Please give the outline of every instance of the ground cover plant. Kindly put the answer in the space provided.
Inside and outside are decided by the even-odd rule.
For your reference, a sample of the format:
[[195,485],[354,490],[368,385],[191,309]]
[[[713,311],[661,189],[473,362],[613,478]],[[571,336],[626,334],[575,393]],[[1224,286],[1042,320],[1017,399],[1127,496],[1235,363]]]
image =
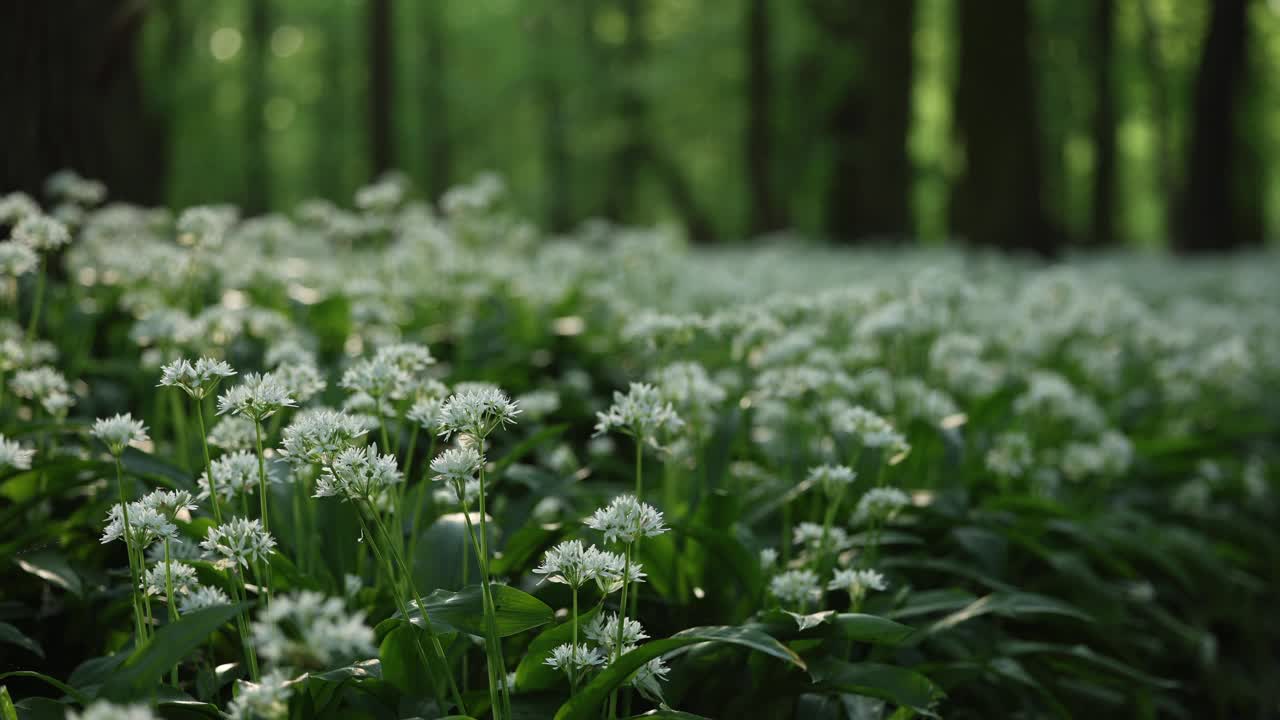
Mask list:
[[104,203],[106,187],[66,172],[51,180],[43,206],[19,193],[0,198],[0,297],[0,684],[0,718],[549,718],[1272,717],[1279,709],[1275,602],[1280,563],[1275,486],[1280,420],[1280,262],[1274,254],[1198,261],[1110,254],[1051,265],[958,251],[846,251],[789,241],[746,249],[690,249],[666,231],[588,224],[569,237],[551,237],[504,209],[502,182],[484,176],[429,205],[411,201],[395,176],[360,190],[351,209],[313,201],[288,214],[245,217],[225,205],[170,211]]

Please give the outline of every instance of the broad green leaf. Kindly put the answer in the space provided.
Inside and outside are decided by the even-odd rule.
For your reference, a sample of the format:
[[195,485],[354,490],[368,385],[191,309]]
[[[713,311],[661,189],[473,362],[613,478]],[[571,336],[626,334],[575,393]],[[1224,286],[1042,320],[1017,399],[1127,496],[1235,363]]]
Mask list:
[[29,697],[14,703],[21,720],[65,720],[67,712],[69,708],[68,704],[43,697]]
[[[435,633],[457,631],[480,637],[486,635],[481,585],[476,584],[457,592],[438,590],[423,599]],[[552,609],[540,600],[520,590],[506,585],[491,584],[495,610],[495,620],[499,637],[508,637],[550,622],[555,618]],[[411,612],[414,625],[423,626],[420,612],[415,608]],[[380,637],[394,626],[385,621],[378,626]]]
[[880,616],[857,613],[843,613],[835,616],[827,621],[837,627],[840,635],[853,640],[872,644],[895,645],[903,643],[916,632],[914,628]]
[[746,627],[717,626],[693,628],[681,632],[669,638],[650,641],[629,652],[602,671],[561,707],[555,716],[555,720],[586,720],[595,718],[604,702],[613,690],[622,685],[636,670],[649,661],[681,648],[705,642],[720,642],[743,646],[780,659],[802,669],[806,667],[804,661],[790,649],[762,631]]
[[51,550],[41,550],[18,556],[15,561],[25,571],[78,596],[83,595],[83,584],[79,576],[71,567],[65,558],[61,554]]
[[26,635],[13,625],[6,622],[0,622],[0,642],[6,643],[19,646],[42,658],[45,657],[43,649],[39,643]]
[[[381,640],[379,651],[383,678],[407,696],[414,697],[433,697],[444,691],[444,687],[436,688],[432,686],[437,678],[443,679],[449,670],[441,666],[429,639],[421,628],[401,621],[398,626]],[[453,635],[440,639],[445,647]],[[422,655],[426,656],[429,669],[423,665]],[[421,655],[417,643],[421,643]]]
[[816,659],[809,668],[814,681],[826,689],[878,698],[935,718],[932,705],[943,696],[943,692],[922,674],[906,668],[870,662],[852,663],[829,657]]
[[7,672],[0,674],[0,682],[11,677],[24,677],[36,679],[42,681],[66,694],[80,704],[86,704],[90,699],[83,693],[65,683],[45,674],[33,671],[20,670]]
[[115,700],[129,700],[145,696],[168,670],[185,658],[208,639],[210,635],[240,612],[240,605],[220,605],[199,610],[183,616],[176,621],[159,628],[149,642],[136,650],[107,681],[102,688],[101,696]]
[[[463,587],[463,555],[467,560],[467,579],[476,580],[480,577],[480,571],[462,513],[450,513],[437,518],[427,529],[419,533],[413,557],[413,573],[416,586],[420,588],[442,588],[452,590]],[[479,515],[473,515],[474,521],[478,522]],[[494,534],[492,526],[489,534]]]
[[17,712],[6,686],[0,686],[0,720],[18,720]]
[[953,611],[968,605],[978,598],[973,594],[960,589],[952,589],[912,591],[906,598],[906,603],[903,607],[887,612],[886,616],[895,619],[903,619],[936,613]]
[[[522,690],[539,690],[552,687],[567,679],[564,673],[546,665],[545,661],[555,647],[572,642],[573,626],[571,621],[566,621],[539,634],[530,644],[516,671],[517,686]],[[598,614],[598,608],[594,607],[579,616],[579,643],[585,638],[583,631],[587,624]]]
[[1176,688],[1179,683],[1150,675],[1119,660],[1097,653],[1085,645],[1069,645],[1035,642],[1008,642],[1000,645],[1001,654],[1012,656],[1035,654],[1047,654],[1072,659],[1092,666],[1108,676],[1166,689]]

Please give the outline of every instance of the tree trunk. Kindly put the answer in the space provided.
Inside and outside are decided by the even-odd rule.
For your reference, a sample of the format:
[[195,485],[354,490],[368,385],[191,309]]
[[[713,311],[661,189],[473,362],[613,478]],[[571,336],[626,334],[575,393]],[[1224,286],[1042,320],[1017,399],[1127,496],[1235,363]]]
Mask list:
[[1193,121],[1187,182],[1182,205],[1184,213],[1179,248],[1185,251],[1208,251],[1234,249],[1261,239],[1246,236],[1245,229],[1237,224],[1233,197],[1237,179],[1238,146],[1234,140],[1246,65],[1246,0],[1213,0],[1210,20],[1194,92]]
[[1162,200],[1162,213],[1163,229],[1166,240],[1176,225],[1173,209],[1175,196],[1177,192],[1173,161],[1174,155],[1171,142],[1170,119],[1170,107],[1168,98],[1166,66],[1160,48],[1159,30],[1149,0],[1139,0],[1139,8],[1142,30],[1142,55],[1148,82],[1151,89],[1157,180],[1159,194]]
[[1096,103],[1094,117],[1094,165],[1091,242],[1097,245],[1112,245],[1115,241],[1116,115],[1113,76],[1115,15],[1114,0],[1097,0],[1095,11],[1095,38],[1097,53],[1095,60],[1095,81]]
[[370,0],[368,21],[369,85],[369,133],[371,172],[375,176],[393,168],[394,159],[393,122],[393,69],[392,0]]
[[759,235],[786,226],[785,213],[773,186],[773,137],[769,15],[768,0],[747,0],[746,35],[745,39],[747,67],[747,106],[745,155],[749,193],[750,233]]
[[907,144],[910,123],[913,62],[914,0],[867,0],[852,6],[848,17],[839,22],[829,16],[826,23],[838,31],[846,24],[857,43],[852,50],[857,56],[856,76],[848,83],[830,121],[834,144],[834,165],[827,191],[826,224],[829,234],[844,241],[871,238],[904,238],[912,233],[910,204],[911,170]]
[[1028,46],[1031,24],[1027,0],[960,0],[958,16],[960,44],[954,118],[965,159],[964,171],[955,188],[951,204],[955,232],[972,243],[1010,250],[1024,249],[1047,255],[1057,253],[1060,238],[1047,219],[1041,195],[1042,175],[1037,114]]
[[606,200],[606,212],[610,218],[622,222],[636,222],[635,201],[638,182],[647,144],[647,104],[639,86],[638,76],[648,54],[648,46],[644,25],[644,0],[621,0],[626,32],[619,64],[614,76],[620,78],[618,90],[618,114],[625,126],[625,137],[616,149],[612,160],[611,185]]
[[242,206],[248,214],[258,214],[270,207],[270,165],[265,134],[264,113],[268,98],[267,78],[271,25],[269,0],[247,0],[249,20],[245,54],[242,61],[244,66],[246,99],[244,108],[245,176],[245,195]]
[[21,190],[39,199],[45,179],[56,170],[71,168],[86,176],[104,181],[113,199],[151,204],[163,201],[166,161],[162,146],[163,126],[143,102],[137,54],[146,5],[118,0],[69,0],[65,2],[7,2],[0,8],[0,86],[5,89],[6,109],[0,113],[0,137],[5,138],[5,149],[0,155],[0,193]]

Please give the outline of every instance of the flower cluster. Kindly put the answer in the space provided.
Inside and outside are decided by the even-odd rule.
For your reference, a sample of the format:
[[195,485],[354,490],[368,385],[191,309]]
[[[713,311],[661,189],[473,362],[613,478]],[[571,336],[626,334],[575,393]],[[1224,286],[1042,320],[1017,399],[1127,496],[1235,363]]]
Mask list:
[[315,487],[315,497],[339,496],[347,500],[373,500],[389,487],[404,480],[394,455],[380,455],[374,445],[361,448],[350,448],[339,453],[330,465],[326,466]]
[[605,542],[632,543],[644,537],[652,537],[665,533],[668,529],[663,523],[663,514],[650,505],[641,502],[632,495],[622,495],[615,498],[605,507],[598,509],[585,522],[587,526],[604,533]]
[[367,429],[360,420],[344,412],[321,408],[300,411],[284,431],[282,446],[284,454],[291,462],[327,466],[333,464],[339,455],[361,444]]
[[678,429],[683,423],[672,406],[653,385],[642,383],[631,383],[628,393],[614,392],[614,404],[605,412],[597,413],[596,434],[600,435],[616,430],[635,436],[641,443],[656,444],[661,434]]
[[290,396],[284,385],[271,374],[251,373],[245,376],[242,383],[231,388],[218,398],[218,414],[230,413],[246,417],[256,422],[260,422],[283,408],[296,407],[296,402]]
[[17,470],[30,470],[35,453],[35,449],[25,448],[16,441],[7,439],[0,433],[0,470],[12,469]]
[[459,433],[483,440],[495,429],[515,423],[521,409],[499,388],[490,386],[466,387],[457,391],[447,399],[439,409],[438,424],[440,435],[447,437]]
[[234,518],[221,525],[210,527],[201,546],[208,552],[219,559],[224,565],[232,567],[239,566],[246,568],[252,563],[266,560],[275,551],[276,541],[274,537],[263,529],[261,521],[257,519]]
[[162,375],[159,385],[166,387],[177,387],[196,400],[201,400],[214,390],[222,380],[235,374],[234,369],[226,362],[205,357],[201,357],[193,363],[185,359],[177,360],[162,367]]
[[359,659],[375,655],[374,635],[362,612],[350,612],[341,598],[331,597],[312,591],[301,591],[293,594],[278,596],[260,612],[252,627],[253,639],[260,655],[269,665],[300,670],[326,670]]

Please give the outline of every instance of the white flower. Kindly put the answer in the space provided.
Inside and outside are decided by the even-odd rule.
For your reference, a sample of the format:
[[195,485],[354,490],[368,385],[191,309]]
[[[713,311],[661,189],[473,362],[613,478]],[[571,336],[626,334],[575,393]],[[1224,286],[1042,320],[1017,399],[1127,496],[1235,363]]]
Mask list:
[[985,457],[986,468],[999,477],[1015,479],[1023,477],[1031,468],[1034,462],[1034,455],[1031,441],[1025,433],[1017,432],[1007,432],[996,436]]
[[547,666],[566,672],[574,672],[584,670],[603,665],[607,661],[603,653],[597,648],[590,648],[582,644],[575,646],[565,643],[553,649],[551,653],[544,662]]
[[793,528],[793,543],[808,545],[815,550],[821,550],[825,549],[840,550],[848,545],[848,539],[847,532],[839,526],[826,528],[826,548],[822,547],[823,543],[824,527],[820,524],[809,522],[801,522]]
[[621,590],[625,576],[626,583],[636,583],[643,582],[645,575],[642,564],[632,559],[629,566],[623,554],[604,551],[598,551],[591,560],[596,565],[595,574],[596,583],[601,592],[607,595]]
[[147,569],[139,587],[147,596],[166,596],[166,580],[171,581],[173,592],[175,596],[188,594],[199,585],[198,579],[195,568],[185,563],[170,561],[169,570],[167,577],[165,564],[162,562]]
[[0,225],[15,225],[25,218],[31,216],[37,215],[41,212],[38,204],[25,193],[18,191],[0,197]]
[[226,234],[236,222],[238,213],[234,208],[227,206],[196,206],[183,210],[176,223],[180,244],[205,249],[215,249],[222,245]]
[[64,169],[54,173],[45,180],[45,191],[51,197],[81,206],[92,206],[101,202],[105,199],[107,191],[106,186],[100,181],[84,178],[72,170]]
[[261,657],[272,666],[285,666],[302,670],[325,670],[359,659],[365,659],[376,654],[373,631],[365,622],[365,613],[349,611],[342,599],[311,591],[301,591],[290,595],[277,596],[260,613],[252,628],[254,642]]
[[254,683],[243,680],[237,680],[237,692],[227,707],[228,720],[283,720],[288,717],[288,704],[293,692],[292,684],[287,675],[279,670],[273,670],[263,675],[259,683]]
[[648,504],[641,502],[631,495],[622,495],[613,499],[608,506],[596,510],[594,514],[585,521],[586,525],[603,533],[606,542],[619,541],[625,543],[631,543],[643,537],[654,537],[669,530],[663,524],[663,514]]
[[768,570],[773,568],[777,563],[779,555],[778,551],[773,548],[764,548],[759,553],[759,561],[761,570]]
[[296,406],[296,402],[291,398],[283,385],[271,374],[250,373],[244,377],[244,381],[223,393],[218,399],[218,414],[230,413],[243,416],[259,422],[283,408]]
[[237,416],[223,416],[209,432],[207,440],[209,444],[225,451],[247,450],[253,448],[255,444],[255,426],[252,420]]
[[868,590],[883,591],[887,588],[887,582],[882,574],[872,569],[835,569],[832,580],[828,583],[827,588],[834,591],[842,590],[848,592],[851,597],[860,599]]
[[201,357],[193,363],[185,359],[177,360],[162,367],[162,374],[159,386],[178,387],[195,399],[203,399],[225,378],[235,374],[234,369],[226,362],[205,357]]
[[808,476],[810,482],[820,485],[825,493],[829,496],[833,496],[846,489],[856,480],[856,472],[846,466],[820,465],[810,469]]
[[289,395],[297,402],[304,403],[326,390],[327,382],[314,364],[308,363],[296,362],[279,365],[271,373],[284,387]]
[[[211,495],[210,470],[212,473],[212,487],[217,489],[219,500],[230,500],[243,493],[251,493],[257,487],[259,479],[258,456],[254,453],[241,450],[223,456],[211,462],[208,470],[201,473],[198,482],[200,488],[199,499],[208,499]],[[268,473],[268,482],[273,479]]]
[[799,569],[786,571],[773,577],[770,582],[770,592],[783,603],[804,608],[811,603],[821,599],[822,592],[819,583],[819,578],[814,571],[807,569]]
[[[597,615],[586,627],[584,631],[587,638],[593,641],[605,649],[606,653],[612,655],[618,646],[619,619],[616,613],[602,614]],[[639,621],[630,618],[626,618],[622,628],[622,647],[631,646],[648,637]]]
[[332,464],[339,454],[362,444],[363,438],[367,431],[366,426],[357,418],[347,413],[326,409],[302,410],[285,429],[282,443],[285,456],[293,463],[306,463],[324,466]]
[[[628,683],[639,688],[644,692],[644,688],[649,685],[656,685],[657,682],[666,680],[670,670],[663,657],[658,657],[647,662],[639,668]],[[627,648],[626,652],[631,651]]]
[[111,702],[99,700],[86,707],[83,712],[67,711],[66,720],[160,720],[148,706],[142,704],[116,704]]
[[23,470],[30,470],[35,453],[35,449],[24,448],[16,441],[8,440],[0,433],[0,470],[8,469]]
[[832,417],[832,427],[838,432],[857,437],[863,446],[870,448],[886,448],[891,455],[896,455],[910,449],[902,435],[895,431],[893,427],[886,419],[862,406],[851,406],[843,408]]
[[72,238],[69,231],[63,223],[51,217],[42,215],[30,215],[19,221],[12,231],[12,239],[29,247],[33,250],[41,253],[56,250],[70,243]]
[[445,506],[458,505],[464,505],[468,507],[477,502],[480,494],[480,484],[478,478],[474,478],[465,481],[461,487],[461,495],[459,495],[459,486],[455,484],[445,484],[438,487],[433,491],[433,496],[437,504]]
[[392,485],[399,483],[403,480],[394,455],[379,455],[375,446],[370,445],[363,448],[350,448],[340,453],[329,466],[325,467],[323,473],[316,482],[315,497],[340,496],[348,500],[371,500]]
[[641,442],[655,444],[660,433],[673,431],[684,424],[676,414],[670,402],[665,401],[654,386],[644,383],[631,383],[628,393],[615,392],[613,405],[605,412],[596,414],[598,421],[595,427],[595,434],[599,435],[615,430],[638,437]]
[[[206,558],[197,541],[186,539],[183,535],[169,538],[169,558],[174,561],[200,561]],[[163,563],[165,556],[165,549],[163,544],[156,544],[147,549],[147,558],[153,563]]]
[[420,427],[430,432],[436,432],[440,422],[440,411],[443,405],[443,399],[435,397],[426,397],[416,400],[407,413],[406,418]]
[[170,520],[176,520],[179,514],[185,511],[189,513],[198,510],[191,493],[185,490],[155,490],[140,499],[139,503],[144,507],[154,510],[159,514]]
[[445,401],[439,412],[440,435],[448,437],[455,433],[461,433],[483,439],[496,428],[515,423],[520,410],[500,388],[488,386],[462,388]]
[[902,508],[911,504],[911,498],[904,492],[896,488],[874,488],[867,491],[860,499],[854,514],[853,524],[860,525],[870,521],[881,522],[889,520]]
[[185,614],[210,607],[221,605],[231,605],[231,600],[222,589],[210,586],[195,586],[190,592],[178,600],[178,607],[180,614]]
[[35,270],[39,263],[39,258],[35,251],[26,245],[12,241],[0,242],[0,276],[19,277]]
[[340,382],[341,387],[353,392],[363,392],[376,400],[383,398],[399,399],[397,391],[408,385],[412,378],[405,370],[393,363],[390,359],[378,356],[357,362],[345,371]]
[[[544,579],[556,583],[565,584],[575,588],[580,588],[588,582],[604,577],[609,582],[619,579],[622,570],[614,571],[614,554],[599,550],[594,546],[586,547],[577,539],[562,542],[546,551],[540,566],[532,571],[536,574],[545,575]],[[635,564],[636,572],[639,573],[639,565]]]
[[276,540],[262,528],[261,521],[257,519],[233,518],[222,525],[210,527],[207,532],[206,538],[201,544],[205,550],[221,558],[225,564],[241,566],[247,568],[251,562],[266,560],[274,551]]
[[535,421],[540,420],[558,411],[561,404],[559,395],[556,391],[548,389],[540,389],[523,394],[516,398],[515,402],[528,417]]
[[[174,538],[178,535],[177,527],[169,518],[157,511],[155,507],[145,505],[139,500],[128,504],[128,527],[131,535],[127,543],[139,549],[144,549],[156,541],[165,538]],[[108,510],[101,543],[105,544],[125,537],[124,511],[121,504],[117,503]]]
[[430,468],[435,475],[435,479],[456,485],[468,482],[477,474],[485,461],[484,457],[473,447],[468,445],[446,449],[431,461]]
[[67,380],[60,372],[49,366],[40,366],[34,368],[19,370],[9,381],[10,390],[19,398],[38,401],[46,411],[53,415],[61,416],[74,403]]

